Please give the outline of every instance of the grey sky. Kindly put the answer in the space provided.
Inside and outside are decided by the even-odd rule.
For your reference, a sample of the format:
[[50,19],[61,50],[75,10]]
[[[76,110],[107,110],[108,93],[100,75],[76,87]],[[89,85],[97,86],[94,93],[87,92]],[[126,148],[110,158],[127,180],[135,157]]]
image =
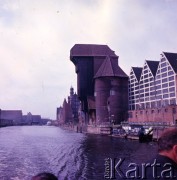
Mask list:
[[119,64],[128,75],[131,66],[143,66],[145,59],[159,60],[161,51],[177,52],[177,1],[173,0],[156,0],[152,1],[146,0],[90,0],[86,1],[78,0],[0,0],[0,88],[0,109],[22,109],[24,114],[30,112],[33,114],[40,114],[44,117],[55,118],[56,111],[56,107],[62,105],[64,99],[69,93],[69,89],[71,85],[76,89],[76,76],[74,66],[69,60],[70,50],[74,44],[79,43],[107,44],[119,57]]

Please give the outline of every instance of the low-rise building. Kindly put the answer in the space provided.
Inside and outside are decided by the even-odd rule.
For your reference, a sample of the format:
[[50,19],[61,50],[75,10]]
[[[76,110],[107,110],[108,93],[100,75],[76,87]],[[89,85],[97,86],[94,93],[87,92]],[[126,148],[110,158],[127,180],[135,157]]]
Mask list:
[[4,126],[15,125],[21,125],[22,121],[22,111],[20,110],[1,110],[0,113],[0,126]]

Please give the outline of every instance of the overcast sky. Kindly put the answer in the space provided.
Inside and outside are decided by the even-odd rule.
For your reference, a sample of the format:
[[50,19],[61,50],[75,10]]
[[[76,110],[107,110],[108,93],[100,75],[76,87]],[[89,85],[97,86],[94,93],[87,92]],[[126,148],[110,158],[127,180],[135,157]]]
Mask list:
[[74,45],[79,43],[86,44],[107,44],[119,57],[119,64],[124,71],[129,74],[131,66],[143,66],[145,59],[152,60],[159,60],[162,51],[177,52],[177,0],[156,0],[152,1],[148,0],[0,0],[0,109],[6,110],[11,109],[15,110],[19,109],[23,110],[23,114],[30,112],[33,114],[40,114],[44,117],[56,119],[56,108],[62,105],[63,101],[69,94],[69,90],[71,85],[77,90],[74,64],[69,60],[70,50]]

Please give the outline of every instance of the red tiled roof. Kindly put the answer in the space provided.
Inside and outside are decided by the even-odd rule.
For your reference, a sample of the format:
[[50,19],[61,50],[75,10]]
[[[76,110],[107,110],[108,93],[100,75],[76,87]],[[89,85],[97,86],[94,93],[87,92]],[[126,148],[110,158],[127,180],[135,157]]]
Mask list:
[[98,70],[98,71],[94,77],[94,78],[103,77],[116,77],[114,76],[121,77],[128,77],[123,70],[119,67],[117,63],[112,64],[114,63],[112,62],[116,60],[115,59],[111,59],[111,57],[107,56]]
[[72,57],[77,56],[109,56],[107,55],[112,56],[117,57],[117,56],[114,51],[111,50],[107,45],[103,45],[89,44],[76,44],[71,48],[70,52],[70,56],[72,60]]

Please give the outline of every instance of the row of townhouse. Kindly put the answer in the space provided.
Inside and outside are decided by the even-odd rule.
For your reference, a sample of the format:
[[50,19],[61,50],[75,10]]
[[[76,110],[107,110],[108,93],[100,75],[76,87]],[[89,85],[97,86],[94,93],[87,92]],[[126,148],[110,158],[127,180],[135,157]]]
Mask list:
[[152,124],[170,124],[172,125],[177,124],[177,105],[176,107],[177,101],[177,53],[162,52],[161,56],[160,61],[145,60],[144,67],[132,67],[130,72],[129,81],[129,123]]

